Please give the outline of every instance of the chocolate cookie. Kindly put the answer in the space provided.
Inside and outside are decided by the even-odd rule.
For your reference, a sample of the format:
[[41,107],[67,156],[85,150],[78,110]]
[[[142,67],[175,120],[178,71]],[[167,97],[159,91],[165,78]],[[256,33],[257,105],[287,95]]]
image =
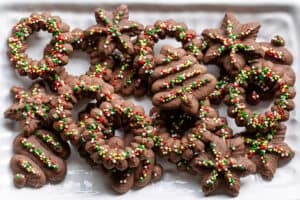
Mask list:
[[212,133],[223,138],[227,138],[232,136],[232,130],[227,126],[227,122],[225,118],[220,117],[217,111],[211,107],[208,100],[201,101],[200,108],[196,116],[188,114],[182,111],[175,110],[169,111],[160,110],[154,107],[151,111],[151,116],[153,120],[153,125],[157,130],[154,139],[156,150],[162,156],[167,158],[170,162],[175,163],[180,170],[185,170],[191,173],[193,173],[189,163],[192,159],[205,149],[205,146],[201,139],[204,132]]
[[[91,104],[90,105],[87,113],[81,113],[80,115],[79,130],[81,134],[81,147],[79,147],[81,154],[89,157],[93,165],[102,165],[105,169],[113,170],[122,177],[128,177],[123,172],[130,175],[128,178],[133,177],[133,182],[130,180],[124,182],[124,178],[119,179],[120,182],[113,183],[113,188],[118,192],[126,192],[133,186],[142,187],[148,184],[152,179],[154,170],[158,170],[155,164],[155,156],[151,149],[153,147],[154,143],[152,138],[154,129],[151,124],[151,119],[145,115],[143,108],[134,105],[129,101],[125,101],[120,98],[120,96],[114,94],[110,101],[99,102],[99,105]],[[124,139],[118,136],[114,136],[115,129],[119,128],[123,128],[126,135]],[[134,183],[134,185],[128,183]]]
[[264,54],[264,52],[259,44],[255,41],[260,27],[260,24],[256,22],[244,24],[241,24],[232,13],[226,13],[222,23],[221,28],[217,29],[205,29],[202,33],[204,39],[207,43],[208,47],[204,55],[203,59],[205,63],[215,63],[219,65],[225,69],[227,73],[234,75],[238,73],[247,63],[250,58],[253,59],[257,57],[262,57]]
[[262,48],[265,53],[264,59],[270,60],[274,63],[286,65],[291,65],[293,62],[293,57],[291,53],[288,49],[285,48],[285,42],[284,38],[278,35],[276,35],[271,41],[271,43],[266,42],[262,42],[258,43],[262,46]]
[[[121,5],[112,12],[109,12],[101,8],[95,9],[95,14],[97,25],[90,26],[85,32],[85,37],[91,41],[95,41],[97,50],[93,55],[94,60],[98,60],[98,63],[90,68],[90,71],[98,75],[104,72],[103,79],[107,81],[114,86],[115,92],[125,96],[133,95],[139,97],[146,93],[145,85],[138,76],[138,70],[132,66],[133,60],[135,56],[135,52],[136,38],[141,31],[143,31],[143,25],[137,22],[129,20],[129,15],[127,5]],[[112,77],[108,79],[106,74],[112,70]]]
[[[238,126],[245,126],[248,131],[264,133],[278,127],[278,123],[282,121],[286,121],[289,117],[289,111],[294,110],[294,104],[293,99],[295,96],[295,88],[286,84],[285,80],[273,72],[270,68],[264,66],[254,65],[251,68],[247,67],[240,71],[240,72],[235,79],[234,83],[229,86],[229,94],[225,98],[225,102],[228,106],[228,115],[235,118],[235,122],[236,122]],[[245,88],[247,88],[249,80],[253,80],[257,82],[257,84],[274,83],[278,83],[278,89],[275,95],[274,105],[272,106],[270,111],[260,114],[253,112],[248,108],[246,107],[245,100]]]
[[29,90],[24,89],[20,87],[14,87],[10,90],[14,97],[14,103],[4,112],[4,117],[14,120],[19,121],[21,129],[25,135],[29,136],[30,135],[43,124],[46,123],[47,125],[47,120],[52,103],[54,95],[49,95],[46,90],[42,82],[35,82]]
[[[98,50],[94,46],[90,40],[90,38],[86,37],[83,30],[77,28],[71,31],[73,32],[62,33],[58,35],[57,39],[61,44],[70,45],[74,49],[83,51],[90,54],[90,61],[91,65],[88,71],[84,74],[79,76],[75,76],[71,75],[63,68],[56,69],[52,75],[46,79],[55,91],[56,91],[60,94],[68,94],[70,98],[79,100],[84,97],[89,93],[92,97],[97,96],[98,91],[104,91],[108,92],[114,90],[111,86],[104,82],[104,80],[109,81],[112,77],[111,64],[110,59],[102,60],[96,59],[94,54]],[[46,54],[51,54],[56,51],[60,52],[64,50],[63,45],[61,46],[48,45],[45,50]]]
[[11,166],[12,170],[15,175],[14,182],[17,187],[22,187],[27,186],[36,188],[41,187],[48,182],[54,183],[59,182],[63,180],[66,174],[66,165],[64,160],[68,157],[70,153],[70,149],[67,143],[63,142],[52,133],[44,130],[37,130],[34,135],[29,136],[28,138],[21,135],[17,136],[14,141],[13,145],[15,154],[11,160]]
[[151,89],[154,94],[152,98],[152,101],[154,105],[167,110],[180,108],[186,112],[192,114],[196,114],[199,109],[199,100],[203,99],[211,93],[214,89],[216,84],[216,80],[214,76],[207,73],[207,70],[205,66],[198,64],[197,59],[191,55],[187,55],[186,51],[180,48],[174,48],[170,46],[163,46],[159,55],[155,57],[155,67],[151,76],[153,82]]
[[[32,59],[28,56],[26,52],[28,45],[26,42],[27,38],[35,31],[45,30],[52,34],[53,38],[57,37],[60,33],[69,31],[69,26],[60,20],[62,19],[57,16],[53,16],[49,13],[44,13],[40,14],[36,13],[32,13],[30,17],[23,18],[13,27],[12,34],[8,39],[8,55],[13,67],[17,70],[20,75],[24,76],[28,75],[32,79],[40,77],[47,77],[55,68],[60,66],[68,62],[68,55],[69,51],[72,51],[72,47],[69,45],[63,45],[63,51],[57,52],[57,50],[54,54],[48,55],[44,55],[43,59],[37,60]],[[52,45],[57,46],[62,45],[57,41]]]
[[145,78],[152,74],[155,66],[154,59],[154,45],[161,39],[168,37],[174,38],[178,41],[182,43],[183,48],[185,49],[187,53],[196,57],[200,62],[202,59],[202,48],[206,45],[203,45],[202,40],[196,36],[196,32],[193,30],[188,28],[186,24],[169,19],[164,21],[159,20],[152,26],[146,26],[145,29],[138,37],[136,48],[137,55],[134,62],[135,66],[139,69],[139,75]]
[[256,165],[258,173],[265,179],[270,180],[274,177],[277,167],[281,166],[287,163],[294,157],[295,153],[284,141],[285,136],[286,132],[286,127],[284,124],[280,124],[278,130],[272,131],[265,135],[257,134],[254,138],[252,133],[242,133],[245,137],[246,151],[248,158],[252,160]]
[[202,136],[202,140],[208,145],[207,151],[200,153],[197,157],[193,159],[192,164],[193,169],[201,174],[201,183],[202,189],[205,195],[209,195],[215,192],[221,187],[227,195],[237,196],[239,192],[240,186],[240,177],[248,175],[256,171],[256,167],[254,163],[244,156],[244,141],[242,137],[238,137],[229,139],[224,139],[210,133],[204,132]]
[[100,34],[101,36],[99,40],[98,45],[99,53],[105,56],[111,55],[116,48],[127,54],[133,55],[134,51],[134,45],[132,42],[132,38],[140,33],[143,29],[143,25],[135,21],[129,20],[129,14],[127,5],[121,5],[112,12],[108,12],[101,8],[97,8],[95,11],[95,17],[99,28],[99,32],[92,32],[88,30],[85,32],[90,35],[93,34]]

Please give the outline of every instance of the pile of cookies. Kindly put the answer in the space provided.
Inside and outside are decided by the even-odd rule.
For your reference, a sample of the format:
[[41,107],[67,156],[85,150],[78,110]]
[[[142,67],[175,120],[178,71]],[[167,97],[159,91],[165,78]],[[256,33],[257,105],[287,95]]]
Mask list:
[[[12,29],[11,35],[8,39],[8,56],[12,65],[21,76],[27,76],[35,81],[30,88],[15,87],[11,89],[15,102],[5,111],[5,117],[20,122],[21,134],[16,137],[13,143],[14,154],[11,160],[11,166],[14,176],[14,182],[17,187],[41,187],[47,183],[56,183],[63,180],[67,171],[66,160],[70,153],[69,143],[73,145],[92,168],[102,169],[111,176],[113,190],[119,193],[124,193],[134,187],[141,188],[153,181],[158,181],[162,177],[163,169],[157,162],[158,155],[175,164],[179,170],[200,175],[202,189],[206,196],[221,191],[232,196],[237,196],[240,188],[240,177],[256,173],[269,180],[273,178],[277,167],[291,160],[295,153],[285,142],[286,127],[283,122],[288,120],[290,111],[294,109],[295,85],[295,74],[291,66],[293,59],[291,54],[285,47],[285,40],[277,35],[269,42],[257,42],[256,38],[260,27],[260,23],[251,23],[241,24],[232,13],[226,13],[220,28],[203,29],[202,37],[184,23],[171,20],[159,20],[152,25],[145,26],[138,22],[130,20],[127,5],[121,5],[111,12],[99,8],[95,10],[96,24],[84,30],[77,28],[70,31],[69,27],[60,17],[45,13],[34,13],[20,20]],[[26,52],[28,46],[26,39],[36,31],[46,31],[52,34],[52,39],[44,49],[44,57],[40,60],[33,60]],[[70,75],[64,67],[75,49],[86,52],[90,58],[90,66],[87,72],[79,76]],[[234,118],[237,125],[245,128],[243,133],[234,133],[227,123],[226,117],[220,116],[217,109],[223,101],[228,107],[228,117]],[[127,96],[141,97],[146,95],[152,99],[153,107],[148,115],[143,108],[123,98]],[[179,49],[165,44],[157,55],[154,51],[155,44],[168,37],[173,38],[183,44]],[[254,112],[248,105],[256,105],[265,100],[272,100],[273,104],[269,110],[263,113]],[[96,103],[88,103],[76,121],[72,116],[74,106],[84,98]],[[209,73],[205,64],[216,64],[220,70],[220,76],[216,77]],[[124,137],[115,135],[116,129],[122,129]]]

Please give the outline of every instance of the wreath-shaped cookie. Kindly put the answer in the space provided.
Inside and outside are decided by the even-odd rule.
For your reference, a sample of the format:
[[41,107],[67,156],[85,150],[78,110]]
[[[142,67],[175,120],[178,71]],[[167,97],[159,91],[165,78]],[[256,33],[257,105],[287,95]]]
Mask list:
[[[283,79],[272,71],[270,68],[263,66],[257,65],[253,65],[253,66],[242,69],[235,79],[235,81],[230,85],[228,90],[228,94],[225,98],[225,102],[228,106],[228,115],[235,118],[235,122],[240,126],[245,126],[248,131],[255,131],[264,133],[273,129],[277,129],[279,122],[286,121],[289,117],[289,111],[294,110],[294,104],[293,99],[295,96],[295,89],[287,84],[284,79]],[[277,83],[278,87],[277,93],[275,95],[274,105],[271,108],[271,110],[264,113],[259,114],[254,112],[247,108],[245,101],[245,89],[250,81],[254,81],[258,84],[263,84],[267,82]]]
[[63,51],[57,51],[53,54],[51,56],[46,54],[41,60],[36,60],[32,59],[27,55],[26,51],[28,47],[26,40],[32,33],[36,31],[45,30],[52,34],[53,38],[57,37],[60,33],[69,31],[69,26],[61,21],[60,17],[56,16],[52,16],[48,13],[44,13],[40,14],[34,13],[30,16],[22,19],[13,27],[12,34],[8,39],[8,55],[13,67],[17,70],[19,74],[23,76],[28,75],[32,79],[39,77],[46,77],[50,73],[57,67],[62,65],[68,62],[68,54],[72,51],[72,47],[68,45],[62,45],[57,41],[52,45],[57,46]]
[[[128,174],[128,178],[133,178],[133,181],[123,181],[119,178],[121,182],[113,184],[113,189],[118,192],[122,193],[127,192],[132,186],[142,187],[148,184],[152,178],[158,179],[157,175],[161,175],[161,168],[155,165],[155,155],[151,148],[154,146],[153,137],[155,129],[152,127],[150,118],[145,115],[143,108],[135,105],[129,101],[122,100],[120,96],[116,95],[112,95],[111,101],[104,101],[90,108],[88,113],[81,113],[81,120],[78,125],[81,135],[81,154],[84,154],[88,156],[93,165],[101,164],[105,169],[114,170],[113,178],[117,173],[122,177],[124,173]],[[115,135],[115,129],[121,128],[122,126],[125,136],[125,140]],[[132,134],[131,139],[128,135]]]
[[182,43],[183,48],[188,52],[186,53],[193,55],[200,61],[203,55],[201,51],[203,47],[202,40],[196,36],[195,31],[188,28],[186,24],[169,19],[164,21],[159,20],[152,26],[146,26],[144,31],[139,35],[137,42],[137,55],[135,58],[135,64],[139,71],[139,75],[144,76],[152,74],[155,66],[154,59],[154,45],[161,39],[168,37],[174,38]]
[[218,112],[213,108],[210,105],[208,100],[204,100],[200,102],[200,108],[198,111],[196,116],[188,114],[179,110],[165,111],[154,107],[151,111],[151,115],[153,122],[153,126],[157,129],[157,133],[154,137],[155,146],[158,153],[169,160],[170,162],[175,163],[180,170],[185,170],[193,173],[193,171],[188,163],[197,155],[205,150],[205,146],[201,138],[204,132],[212,133],[224,139],[232,137],[232,130],[228,127],[226,119],[219,116]]

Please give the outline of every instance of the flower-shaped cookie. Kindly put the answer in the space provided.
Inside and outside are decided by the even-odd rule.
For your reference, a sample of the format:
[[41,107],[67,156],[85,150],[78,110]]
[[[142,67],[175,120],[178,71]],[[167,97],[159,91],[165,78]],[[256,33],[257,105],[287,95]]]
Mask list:
[[261,24],[255,22],[253,23],[241,24],[232,13],[226,13],[222,24],[221,28],[217,29],[205,29],[202,33],[204,39],[208,44],[208,48],[204,56],[204,63],[215,63],[219,64],[224,67],[227,72],[231,74],[237,73],[240,69],[244,67],[247,62],[248,57],[251,56],[252,59],[257,56],[261,57],[263,54],[263,52],[260,45],[255,41]]
[[295,153],[284,141],[286,130],[286,125],[280,124],[279,128],[276,132],[272,132],[265,136],[258,135],[258,138],[245,138],[245,143],[247,147],[247,152],[248,158],[252,160],[256,164],[257,168],[257,172],[260,173],[263,178],[270,180],[272,179],[276,171],[277,167],[286,163],[293,158]]
[[192,166],[195,171],[200,172],[201,176],[201,183],[203,192],[208,195],[216,191],[220,187],[222,187],[226,193],[232,196],[237,196],[239,192],[240,186],[240,177],[247,175],[256,171],[256,167],[254,163],[244,156],[244,141],[242,137],[238,137],[230,139],[225,140],[215,135],[208,133],[203,133],[202,138],[203,141],[207,142],[208,146],[208,152],[200,153],[198,157],[194,158],[192,162]]
[[8,108],[4,114],[5,118],[7,118],[15,120],[20,121],[20,125],[25,135],[29,135],[39,127],[41,122],[45,121],[48,117],[49,112],[51,108],[51,102],[54,96],[47,94],[45,89],[42,84],[37,82],[38,83],[33,84],[29,91],[19,87],[12,87],[11,92],[14,96],[15,102]]
[[98,43],[99,51],[100,54],[104,54],[105,56],[112,55],[116,47],[123,52],[130,55],[134,53],[134,46],[132,41],[132,37],[138,35],[143,29],[143,25],[137,22],[128,20],[129,17],[127,5],[121,5],[112,12],[108,12],[101,8],[96,9],[95,14],[96,20],[98,24],[88,29],[87,32],[88,35],[99,34],[101,36]]
[[72,108],[73,110],[72,94],[68,94],[69,90],[64,94],[57,95],[53,94],[46,89],[45,85],[41,84],[44,82],[37,82],[32,85],[30,89],[28,90],[18,87],[13,87],[12,92],[15,98],[15,103],[8,108],[4,115],[5,117],[13,120],[20,121],[21,129],[26,136],[30,136],[36,130],[39,128],[45,128],[47,129],[52,127],[59,132],[61,137],[64,142],[70,139],[75,141],[78,132],[73,132],[73,127],[68,126],[72,123]]

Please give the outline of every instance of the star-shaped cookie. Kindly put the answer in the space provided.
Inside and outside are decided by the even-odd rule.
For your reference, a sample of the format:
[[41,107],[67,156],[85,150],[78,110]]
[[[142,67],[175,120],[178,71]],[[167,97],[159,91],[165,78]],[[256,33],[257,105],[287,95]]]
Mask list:
[[232,74],[237,73],[240,69],[244,67],[250,55],[252,58],[257,57],[261,57],[264,53],[260,45],[255,41],[260,27],[260,24],[256,22],[251,23],[241,24],[232,13],[226,13],[222,23],[221,28],[215,29],[205,29],[202,33],[203,36],[208,45],[208,48],[204,56],[204,63],[216,63],[224,67],[226,71]]
[[105,56],[112,55],[115,48],[117,48],[123,52],[132,55],[134,52],[134,46],[132,41],[132,37],[138,35],[143,29],[143,25],[139,23],[134,21],[130,21],[129,19],[128,7],[125,5],[121,5],[112,12],[108,12],[101,8],[96,9],[95,13],[95,17],[98,24],[90,29],[92,32],[93,28],[97,28],[102,33],[98,43],[98,46],[100,54],[104,54]]
[[14,103],[6,110],[4,114],[5,118],[7,118],[15,120],[20,121],[20,125],[25,135],[29,135],[33,132],[38,128],[40,123],[46,119],[47,119],[51,106],[51,102],[54,96],[47,94],[45,89],[42,83],[38,82],[33,84],[29,90],[24,89],[20,87],[12,87],[11,92],[14,96]]
[[252,160],[256,164],[257,168],[257,172],[260,173],[263,178],[270,180],[272,179],[276,171],[277,167],[286,163],[294,157],[295,153],[284,141],[286,130],[286,125],[280,124],[279,128],[276,132],[267,134],[266,136],[260,136],[257,138],[245,138],[245,143],[247,147],[247,151],[246,151],[248,158]]
[[201,174],[201,183],[203,192],[207,195],[211,194],[219,188],[223,188],[225,193],[232,196],[237,196],[239,192],[240,186],[240,177],[256,172],[256,167],[254,163],[250,160],[244,156],[244,141],[242,137],[237,137],[230,139],[224,139],[212,134],[204,133],[201,139],[208,144],[207,152],[200,153],[192,162],[193,169]]

